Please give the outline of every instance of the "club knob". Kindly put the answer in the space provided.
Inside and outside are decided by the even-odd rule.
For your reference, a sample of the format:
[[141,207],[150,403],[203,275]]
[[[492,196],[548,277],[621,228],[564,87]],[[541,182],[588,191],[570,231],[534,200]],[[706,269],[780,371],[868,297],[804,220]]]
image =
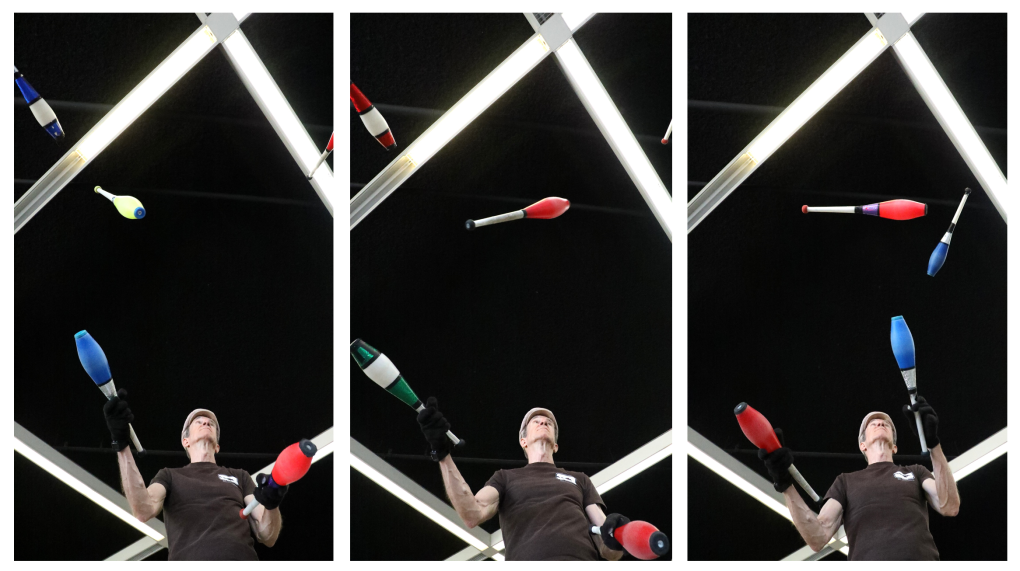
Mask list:
[[465,222],[465,226],[467,230],[472,230],[476,227],[475,222],[475,221],[470,219]]
[[746,402],[742,402],[736,406],[734,410],[734,414],[737,415],[741,414],[747,407],[748,406]]

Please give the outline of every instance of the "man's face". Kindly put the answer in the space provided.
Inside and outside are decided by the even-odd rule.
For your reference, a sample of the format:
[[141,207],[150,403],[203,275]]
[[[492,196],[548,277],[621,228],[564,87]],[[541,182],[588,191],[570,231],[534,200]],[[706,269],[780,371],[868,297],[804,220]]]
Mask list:
[[526,440],[533,441],[540,439],[547,439],[550,443],[555,444],[555,425],[553,421],[544,415],[539,414],[530,419],[526,429]]
[[201,439],[207,439],[213,444],[217,444],[217,428],[214,422],[209,417],[201,416],[196,416],[189,427],[189,434],[188,439],[190,443],[194,443]]
[[865,443],[870,444],[880,440],[886,441],[893,446],[893,429],[889,422],[880,417],[876,417],[870,420],[865,430]]

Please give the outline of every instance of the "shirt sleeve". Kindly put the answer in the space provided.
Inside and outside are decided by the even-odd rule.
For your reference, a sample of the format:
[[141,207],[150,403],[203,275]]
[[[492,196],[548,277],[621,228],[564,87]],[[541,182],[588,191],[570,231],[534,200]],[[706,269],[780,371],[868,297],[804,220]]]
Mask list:
[[909,468],[915,475],[916,480],[920,483],[927,479],[934,479],[934,476],[932,472],[928,470],[925,466],[921,465],[914,465]]
[[169,497],[171,493],[171,472],[166,468],[162,468],[151,481],[149,485],[157,483],[161,484],[166,489],[166,496]]
[[486,482],[485,486],[490,486],[496,489],[501,499],[505,499],[505,488],[506,482],[503,470],[497,470],[490,479]]
[[256,488],[256,485],[252,477],[248,472],[244,470],[240,470],[242,478],[240,478],[243,483],[241,487],[242,487],[242,497],[246,497],[253,494]]
[[847,509],[846,493],[845,478],[845,474],[840,474],[836,479],[822,500],[823,506],[829,498],[834,499],[839,502],[843,509]]
[[589,505],[598,505],[608,516],[608,509],[601,498],[600,495],[588,476],[584,474],[580,474],[581,477],[583,498],[583,506],[586,507]]

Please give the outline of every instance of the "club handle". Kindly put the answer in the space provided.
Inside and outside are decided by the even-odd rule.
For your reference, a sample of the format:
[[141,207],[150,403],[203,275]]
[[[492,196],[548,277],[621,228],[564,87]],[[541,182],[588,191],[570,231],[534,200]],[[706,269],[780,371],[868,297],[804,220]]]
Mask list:
[[131,424],[128,424],[129,430],[129,434],[130,438],[136,449],[138,455],[144,455],[146,452],[142,446]]
[[[914,414],[918,433],[923,455],[928,453],[928,448],[924,434],[923,427],[919,412],[914,411]],[[916,398],[914,393],[910,393],[911,405],[916,404]]]
[[446,434],[451,441],[453,442],[454,446],[460,446],[463,442],[451,432],[453,431],[447,431]]
[[801,488],[817,503],[820,499],[818,495],[808,483],[796,467],[791,464],[788,469],[790,473]]
[[[260,505],[260,503],[257,499],[253,499],[240,513],[241,519],[246,519],[251,513],[254,509]],[[276,488],[280,487],[273,479],[271,475],[268,480],[267,485]]]

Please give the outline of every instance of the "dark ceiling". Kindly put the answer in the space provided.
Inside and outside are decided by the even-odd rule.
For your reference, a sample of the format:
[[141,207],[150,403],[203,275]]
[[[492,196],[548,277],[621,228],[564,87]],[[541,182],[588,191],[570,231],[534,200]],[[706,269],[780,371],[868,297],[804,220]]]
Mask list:
[[[138,462],[146,483],[162,468],[186,465],[178,434],[187,414],[196,407],[208,407],[218,414],[224,435],[217,463],[254,472],[268,464],[290,443],[315,436],[333,425],[333,220],[228,61],[218,46],[193,68],[34,217],[15,237],[14,419],[112,488],[122,488],[102,410],[104,400],[79,363],[72,336],[86,328],[105,350],[118,386],[128,389],[139,439],[152,453]],[[201,25],[195,13],[177,14],[16,14],[14,38],[16,65],[54,109],[68,137],[56,144],[39,126],[16,90],[14,184],[15,201],[141,80]],[[15,453],[15,559],[103,560],[143,536],[133,529]],[[240,26],[316,144],[325,145],[332,131],[333,17],[329,14],[253,14]],[[291,490],[281,508],[286,523],[275,548],[256,547],[261,559],[333,559],[333,458],[327,455]],[[114,194],[135,196],[143,202],[148,216],[135,222],[122,218],[109,202],[91,191],[97,184]],[[167,559],[166,549],[150,558]]]
[[[471,490],[479,490],[496,470],[525,464],[516,436],[523,415],[534,406],[550,407],[562,426],[557,463],[584,463],[576,469],[592,475],[671,428],[671,243],[550,55],[446,146],[351,232],[351,338],[360,337],[390,356],[422,399],[433,395],[468,448],[454,456]],[[351,78],[384,115],[402,150],[534,33],[523,14],[351,15]],[[596,15],[574,37],[668,189],[672,187],[671,147],[660,144],[671,115],[671,15]],[[461,550],[466,544],[351,469],[351,559],[442,560]],[[351,436],[439,498],[446,499],[439,468],[423,456],[426,445],[412,410],[374,385],[350,360]],[[608,510],[651,522],[671,536],[671,464],[667,459],[604,496]],[[350,108],[351,197],[402,151],[387,152],[368,133]],[[548,196],[568,198],[572,208],[558,220],[519,221],[466,232],[463,221],[519,209]],[[498,517],[481,526],[489,533],[499,528]]]
[[[838,474],[866,467],[854,444],[861,419],[871,410],[888,410],[899,428],[900,452],[915,455],[920,446],[897,411],[909,400],[889,344],[890,317],[903,314],[912,332],[917,352],[919,389],[940,416],[939,434],[945,454],[952,460],[1006,426],[1006,225],[892,54],[888,49],[770,158],[688,236],[688,425],[764,476],[768,475],[732,415],[733,406],[745,400],[785,432],[787,444],[794,452],[848,453],[848,458],[800,458],[796,466],[823,496]],[[864,14],[689,14],[688,23],[688,201],[826,69],[871,28]],[[914,24],[915,35],[1006,176],[1006,15],[929,14]],[[688,460],[688,555],[691,560],[781,559],[805,544],[791,524],[693,460]],[[1006,508],[1001,499],[1006,483],[1006,460],[1003,456],[960,482],[961,512],[951,520],[932,513],[930,527],[943,560],[1006,559]],[[929,204],[928,216],[906,222],[844,215],[800,214],[801,205],[858,205],[904,197]],[[962,214],[945,265],[935,278],[925,274],[929,255],[944,234],[967,185],[974,190]],[[733,537],[734,514],[751,533]]]

